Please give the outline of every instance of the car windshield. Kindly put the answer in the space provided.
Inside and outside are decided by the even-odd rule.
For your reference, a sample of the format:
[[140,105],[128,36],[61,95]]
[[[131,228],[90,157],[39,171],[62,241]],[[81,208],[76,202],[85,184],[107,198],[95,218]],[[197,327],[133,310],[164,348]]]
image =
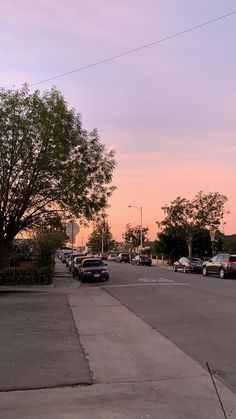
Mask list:
[[85,260],[83,263],[83,267],[87,267],[100,266],[104,266],[103,262],[100,260]]
[[231,257],[230,255],[229,261],[234,262],[236,262],[236,255],[232,255]]
[[86,259],[86,257],[76,257],[75,260],[75,264],[82,263],[82,261]]

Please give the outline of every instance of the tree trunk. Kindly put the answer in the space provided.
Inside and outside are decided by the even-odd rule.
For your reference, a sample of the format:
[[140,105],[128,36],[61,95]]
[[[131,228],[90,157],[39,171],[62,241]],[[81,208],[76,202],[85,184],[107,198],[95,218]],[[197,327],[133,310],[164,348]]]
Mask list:
[[12,241],[8,239],[0,239],[0,268],[2,268],[6,267],[10,265],[10,253],[12,246]]
[[190,259],[192,256],[192,239],[189,239],[187,243],[188,247],[188,255]]

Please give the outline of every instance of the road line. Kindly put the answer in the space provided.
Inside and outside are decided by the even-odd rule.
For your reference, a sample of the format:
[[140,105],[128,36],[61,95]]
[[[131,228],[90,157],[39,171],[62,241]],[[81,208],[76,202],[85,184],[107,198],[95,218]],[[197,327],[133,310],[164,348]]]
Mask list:
[[104,288],[122,287],[136,287],[151,286],[155,286],[153,287],[160,286],[183,286],[190,285],[190,283],[151,283],[147,284],[147,283],[142,284],[138,283],[140,284],[122,284],[108,285],[104,285]]

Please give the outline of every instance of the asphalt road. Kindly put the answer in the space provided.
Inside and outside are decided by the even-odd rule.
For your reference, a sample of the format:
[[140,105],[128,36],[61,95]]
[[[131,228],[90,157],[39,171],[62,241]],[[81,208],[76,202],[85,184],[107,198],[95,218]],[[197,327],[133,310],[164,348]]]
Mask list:
[[82,284],[82,286],[100,286],[104,289],[146,322],[161,333],[185,352],[206,367],[206,360],[215,374],[236,393],[236,335],[235,331],[236,303],[236,280],[222,280],[217,277],[204,277],[200,274],[185,274],[158,266],[147,267],[135,266],[128,264],[118,264],[114,262],[109,262],[108,267],[111,277],[109,283],[100,283]]

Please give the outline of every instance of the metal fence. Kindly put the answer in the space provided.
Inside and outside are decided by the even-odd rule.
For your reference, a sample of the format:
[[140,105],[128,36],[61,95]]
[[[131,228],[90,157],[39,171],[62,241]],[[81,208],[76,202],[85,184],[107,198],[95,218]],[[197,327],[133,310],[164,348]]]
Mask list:
[[48,284],[52,283],[54,270],[52,264],[47,266],[40,266],[39,262],[34,260],[24,260],[18,262],[16,266],[11,266],[0,268],[0,285],[14,285],[37,284]]

